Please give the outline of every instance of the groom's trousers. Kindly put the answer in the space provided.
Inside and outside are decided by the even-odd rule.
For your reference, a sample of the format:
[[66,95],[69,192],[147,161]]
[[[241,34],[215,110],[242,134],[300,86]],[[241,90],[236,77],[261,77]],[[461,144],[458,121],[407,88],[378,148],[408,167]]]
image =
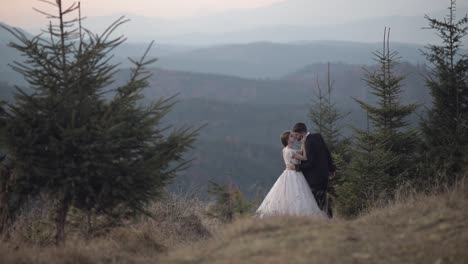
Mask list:
[[313,188],[312,186],[312,192],[317,203],[320,209],[327,214],[329,218],[332,218],[333,214],[332,213],[332,208],[330,203],[329,205],[329,202],[327,198],[327,189],[319,188]]

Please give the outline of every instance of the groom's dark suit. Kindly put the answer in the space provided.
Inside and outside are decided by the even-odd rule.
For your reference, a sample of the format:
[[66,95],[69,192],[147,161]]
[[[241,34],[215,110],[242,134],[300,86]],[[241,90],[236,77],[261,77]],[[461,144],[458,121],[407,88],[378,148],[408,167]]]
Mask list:
[[328,207],[326,199],[326,194],[328,186],[329,178],[330,173],[334,173],[336,169],[329,151],[320,133],[314,133],[307,136],[304,143],[304,147],[307,159],[307,160],[296,166],[296,170],[302,171],[313,193],[319,207],[331,217],[331,208]]

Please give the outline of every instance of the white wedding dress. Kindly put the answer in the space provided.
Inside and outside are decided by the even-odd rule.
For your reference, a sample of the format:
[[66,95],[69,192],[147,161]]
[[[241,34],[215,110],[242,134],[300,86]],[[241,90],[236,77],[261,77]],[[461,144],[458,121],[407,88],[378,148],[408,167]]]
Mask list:
[[283,148],[283,157],[286,165],[286,169],[277,180],[255,213],[261,217],[276,215],[314,216],[325,217],[325,215],[319,208],[308,184],[302,172],[297,172],[294,170],[287,169],[287,168],[299,163],[300,161],[293,158],[293,153],[295,150],[288,147]]

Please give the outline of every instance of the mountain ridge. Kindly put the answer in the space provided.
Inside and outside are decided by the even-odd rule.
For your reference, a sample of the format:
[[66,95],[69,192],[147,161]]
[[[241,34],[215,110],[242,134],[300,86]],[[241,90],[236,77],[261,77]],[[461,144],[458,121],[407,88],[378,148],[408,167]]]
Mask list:
[[[347,40],[354,35],[346,35],[346,32],[361,28],[358,36],[365,42],[378,40],[383,27],[389,26],[406,33],[400,37],[395,36],[394,40],[416,43],[425,43],[432,40],[431,35],[418,33],[421,25],[425,25],[424,14],[441,18],[445,16],[447,3],[443,3],[439,0],[396,0],[391,2],[382,0],[359,0],[355,1],[335,0],[321,2],[310,0],[288,0],[278,2],[268,6],[250,9],[233,10],[211,15],[172,19],[130,14],[125,16],[133,20],[120,28],[117,33],[127,32],[128,38],[135,42],[157,40],[171,44],[207,44],[233,42],[245,42],[262,40],[283,41],[288,40],[295,41],[301,35],[307,39],[330,39]],[[117,13],[112,15],[100,16],[90,16],[82,23],[87,27],[95,31],[101,31],[123,14]],[[457,9],[460,16],[468,12],[468,3],[458,2]],[[273,33],[260,35],[256,34],[266,28],[270,28]],[[290,29],[286,30],[280,25],[287,25]],[[296,39],[289,39],[292,35]],[[33,27],[35,32],[39,30]]]

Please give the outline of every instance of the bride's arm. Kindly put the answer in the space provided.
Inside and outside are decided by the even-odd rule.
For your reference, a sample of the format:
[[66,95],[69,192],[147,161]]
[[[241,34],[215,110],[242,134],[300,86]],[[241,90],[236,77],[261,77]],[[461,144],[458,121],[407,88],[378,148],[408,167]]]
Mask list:
[[305,156],[302,153],[302,151],[294,151],[293,154],[293,158],[299,160],[303,161],[307,160]]

